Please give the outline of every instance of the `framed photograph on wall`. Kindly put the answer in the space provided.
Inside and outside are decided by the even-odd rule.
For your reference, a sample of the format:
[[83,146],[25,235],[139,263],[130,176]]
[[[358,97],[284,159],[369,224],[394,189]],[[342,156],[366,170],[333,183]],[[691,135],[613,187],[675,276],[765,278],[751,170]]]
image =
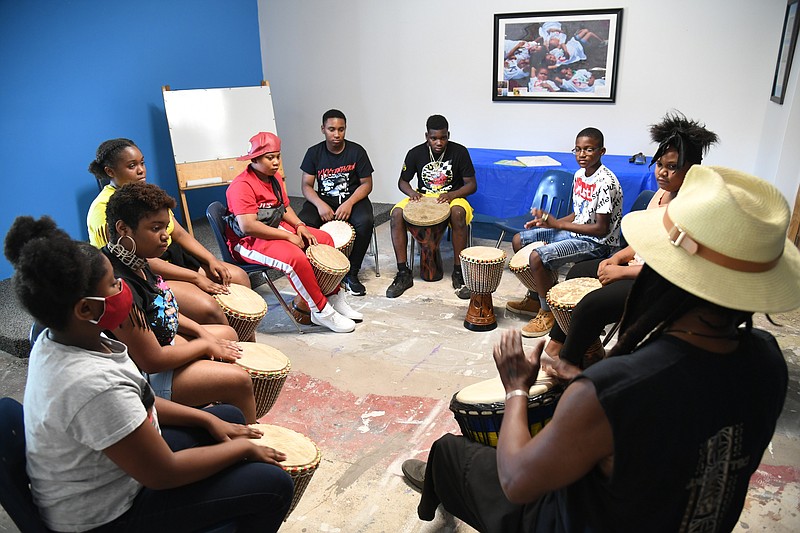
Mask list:
[[788,0],[779,49],[778,59],[772,88],[771,101],[781,104],[783,103],[791,65],[798,38],[798,30],[800,27],[800,18],[798,15],[799,0]]
[[614,102],[618,73],[618,63],[623,9],[612,9],[494,14],[494,48],[492,98],[496,101]]

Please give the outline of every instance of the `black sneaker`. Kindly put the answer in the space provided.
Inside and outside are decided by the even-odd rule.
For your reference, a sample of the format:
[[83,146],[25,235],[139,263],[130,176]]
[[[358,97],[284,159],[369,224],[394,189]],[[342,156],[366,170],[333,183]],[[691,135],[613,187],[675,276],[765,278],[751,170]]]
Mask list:
[[465,285],[463,277],[463,274],[461,270],[453,270],[451,278],[453,287],[455,290],[455,294],[461,299],[470,299],[470,291]]
[[367,293],[365,287],[358,279],[357,274],[352,274],[348,273],[345,277],[343,281],[344,286],[347,292],[352,295],[357,296],[363,296]]
[[403,294],[405,291],[413,286],[413,276],[410,270],[400,270],[396,275],[391,285],[387,288],[386,293],[387,298],[395,298]]

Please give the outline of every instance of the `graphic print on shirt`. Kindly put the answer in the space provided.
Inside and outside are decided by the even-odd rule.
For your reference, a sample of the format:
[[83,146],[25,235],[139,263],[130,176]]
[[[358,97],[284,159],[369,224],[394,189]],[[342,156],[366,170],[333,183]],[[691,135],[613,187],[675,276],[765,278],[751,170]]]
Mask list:
[[687,487],[689,497],[680,530],[687,532],[717,531],[720,519],[725,514],[730,505],[736,481],[739,476],[736,472],[748,467],[749,457],[740,455],[744,430],[742,424],[737,425],[725,427],[708,439],[698,452],[698,462],[694,476]]
[[318,192],[324,196],[337,197],[346,197],[349,192],[349,188],[350,174],[356,170],[356,164],[352,163],[331,169],[321,169],[317,172]]
[[159,275],[156,281],[156,285],[161,292],[153,299],[152,306],[154,312],[147,314],[152,317],[150,327],[156,336],[160,344],[163,346],[171,343],[177,333],[178,325],[178,303],[175,298],[173,293],[169,287]]
[[595,182],[590,184],[586,182],[580,177],[576,177],[574,181],[573,190],[574,196],[578,196],[582,200],[579,205],[574,206],[577,214],[584,213],[589,206],[590,206],[598,184]]
[[427,190],[436,193],[443,193],[448,192],[452,189],[453,171],[453,167],[452,160],[448,160],[441,162],[431,162],[424,165],[420,174],[420,178],[422,182],[421,190]]

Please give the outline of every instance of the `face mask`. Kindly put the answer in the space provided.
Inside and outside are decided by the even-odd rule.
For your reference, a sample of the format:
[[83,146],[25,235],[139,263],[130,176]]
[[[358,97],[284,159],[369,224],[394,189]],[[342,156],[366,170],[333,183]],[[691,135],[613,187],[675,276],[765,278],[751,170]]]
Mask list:
[[97,320],[89,320],[89,322],[99,325],[105,330],[112,331],[116,329],[122,324],[129,313],[132,305],[133,298],[130,288],[124,280],[119,279],[121,286],[121,291],[111,296],[105,297],[88,296],[84,299],[100,301],[104,301],[104,308],[102,313]]

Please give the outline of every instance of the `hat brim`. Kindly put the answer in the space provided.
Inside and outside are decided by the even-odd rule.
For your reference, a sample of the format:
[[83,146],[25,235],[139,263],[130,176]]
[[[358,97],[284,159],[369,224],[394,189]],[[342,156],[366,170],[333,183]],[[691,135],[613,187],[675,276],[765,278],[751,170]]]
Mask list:
[[670,282],[692,294],[718,305],[737,310],[768,313],[787,312],[800,306],[800,251],[786,238],[783,253],[776,266],[768,271],[756,273],[742,272],[719,266],[672,244],[663,223],[664,208],[629,213],[622,220],[622,230],[628,242],[652,269]]

